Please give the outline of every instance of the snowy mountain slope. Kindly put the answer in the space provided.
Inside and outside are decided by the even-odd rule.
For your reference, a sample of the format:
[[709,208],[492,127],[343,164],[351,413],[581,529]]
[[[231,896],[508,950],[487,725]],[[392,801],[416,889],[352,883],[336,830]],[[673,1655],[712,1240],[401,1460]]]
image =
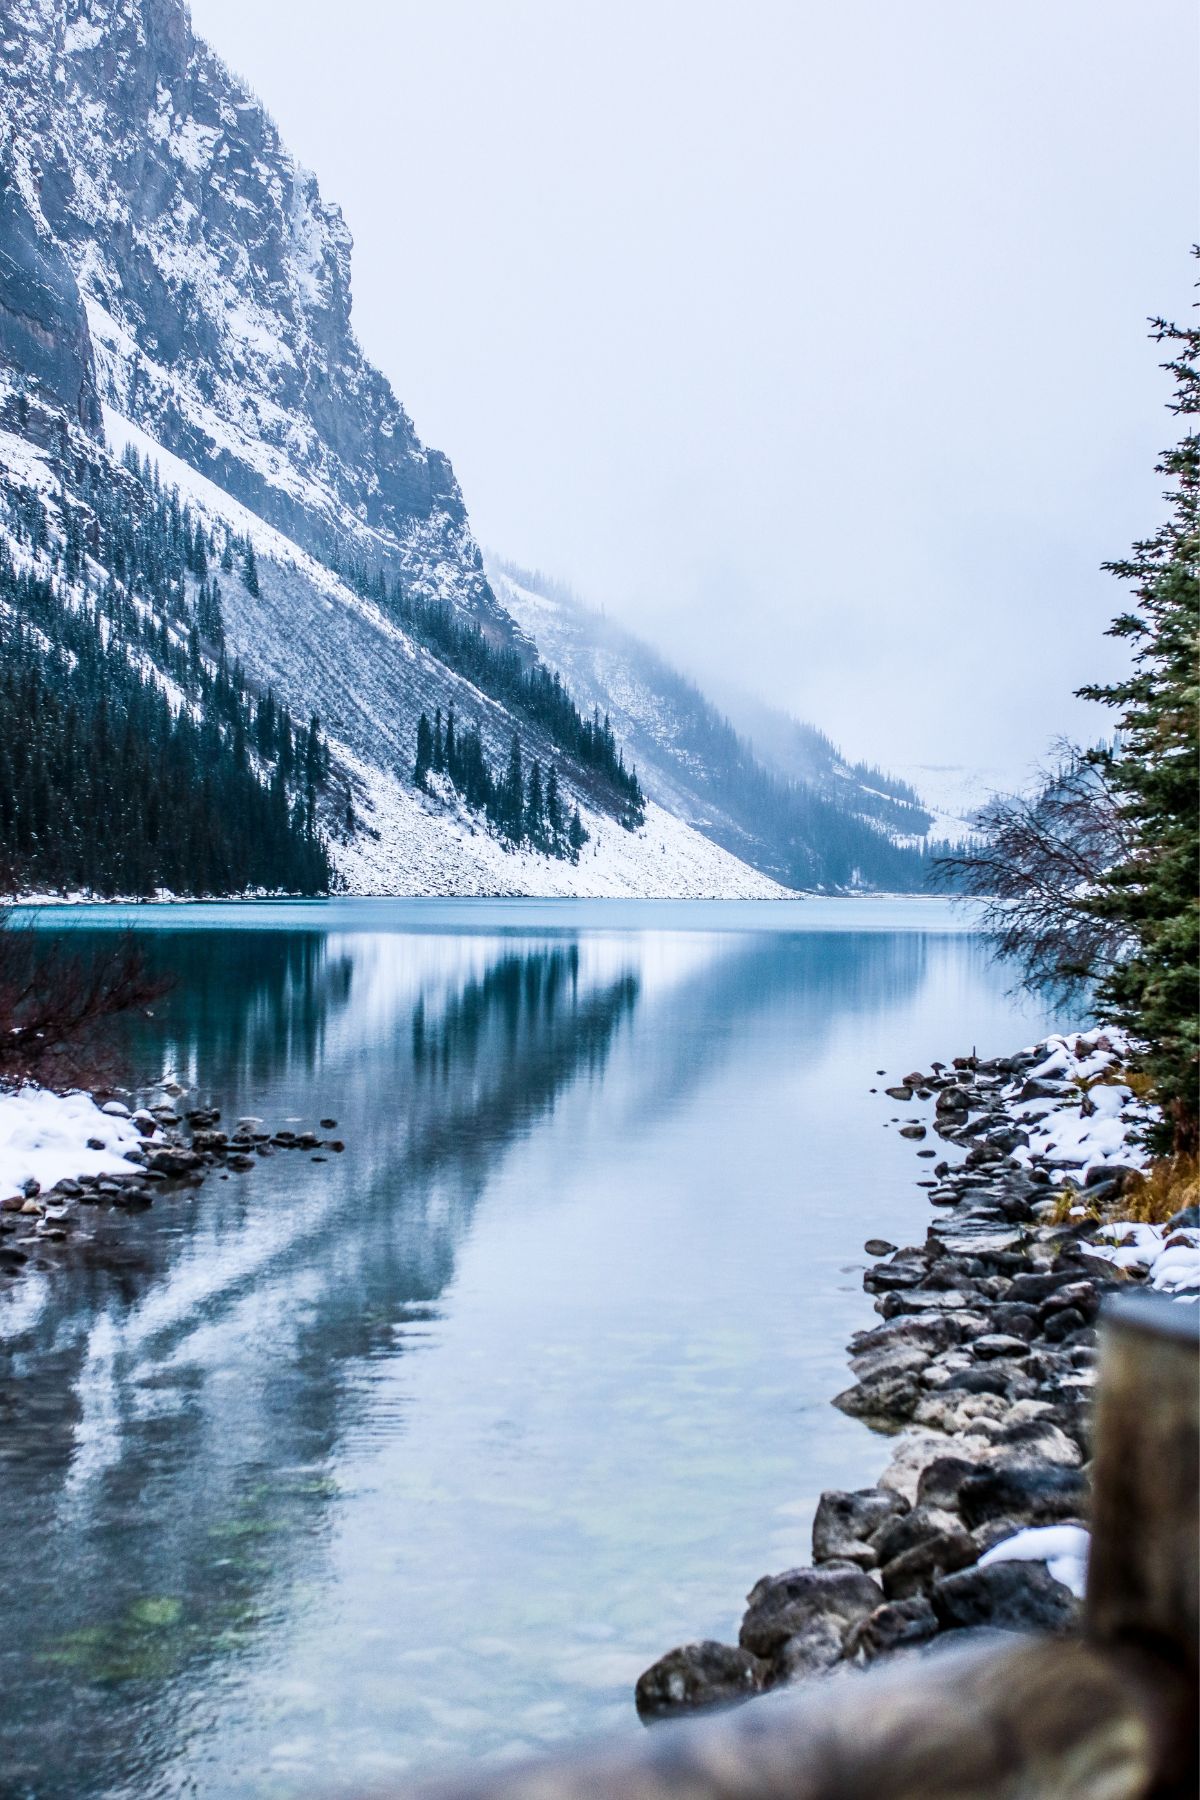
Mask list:
[[551,666],[559,669],[581,705],[605,708],[652,798],[752,865],[793,886],[884,886],[919,889],[924,874],[919,851],[930,819],[910,790],[873,770],[850,765],[820,732],[760,709],[781,731],[788,753],[767,757],[733,727],[703,693],[647,645],[552,581],[489,558],[488,567],[495,593]]
[[[319,714],[335,755],[326,820],[333,861],[347,892],[432,895],[569,895],[599,897],[775,898],[788,890],[740,862],[660,807],[649,807],[643,830],[628,832],[594,803],[585,782],[563,769],[563,791],[579,808],[590,838],[577,865],[506,846],[458,802],[447,783],[424,795],[412,784],[413,722],[420,710],[455,709],[460,722],[479,723],[486,744],[498,759],[506,747],[513,720],[501,705],[452,671],[330,570],[109,408],[104,411],[109,442],[118,450],[131,446],[157,464],[164,481],[177,485],[199,518],[211,525],[227,524],[253,541],[258,559],[259,595],[234,579],[222,590],[227,642],[250,678],[298,711],[306,706]],[[554,746],[525,726],[529,751],[552,762]],[[355,830],[345,830],[346,802],[355,814]]]
[[[43,452],[59,497],[46,574],[69,604],[86,603],[54,567],[73,517],[73,558],[90,533],[85,492],[111,469],[136,536],[139,500],[123,479],[177,488],[189,522],[221,553],[220,636],[250,706],[273,693],[299,722],[319,714],[334,757],[318,810],[336,869],[351,886],[415,892],[763,893],[804,886],[918,886],[920,863],[870,824],[861,783],[853,801],[772,779],[702,697],[640,648],[588,662],[546,615],[532,621],[548,654],[542,663],[525,623],[529,596],[499,600],[483,566],[449,462],[422,444],[387,383],[365,360],[350,327],[349,235],[340,214],[288,152],[265,110],[193,33],[185,0],[0,0],[0,376],[0,428]],[[506,846],[443,785],[424,795],[412,783],[417,719],[453,708],[458,726],[477,726],[489,770],[498,777],[516,733],[528,763],[556,769],[563,798],[592,835],[577,865]],[[184,644],[213,605],[192,546],[176,541],[173,574],[152,593],[127,593],[121,604],[151,610],[167,647],[159,660],[140,625],[129,652],[166,693]],[[546,662],[580,684],[583,713],[609,714],[653,779],[647,826],[635,831],[640,799],[611,739],[598,755],[567,695],[547,694]],[[116,454],[130,446],[159,473],[104,465],[104,433]],[[253,579],[229,561],[231,538],[258,556]],[[534,837],[524,805],[518,792],[515,837]],[[23,481],[21,453],[12,450],[9,487]]]
[[0,0],[0,173],[42,235],[61,251],[79,284],[102,399],[302,545],[324,556],[339,548],[391,568],[417,593],[446,600],[507,641],[512,627],[491,596],[450,463],[422,444],[385,379],[365,360],[350,325],[350,236],[339,209],[323,200],[315,178],[291,157],[265,110],[192,31],[185,0]]

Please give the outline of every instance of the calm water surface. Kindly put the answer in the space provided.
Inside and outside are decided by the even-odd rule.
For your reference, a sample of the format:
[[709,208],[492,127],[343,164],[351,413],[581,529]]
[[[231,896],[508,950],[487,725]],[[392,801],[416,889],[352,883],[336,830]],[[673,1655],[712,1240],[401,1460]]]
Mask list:
[[873,1480],[885,1447],[827,1403],[846,1382],[844,1340],[875,1317],[860,1285],[864,1236],[920,1240],[927,1222],[917,1163],[872,1084],[972,1045],[987,1054],[1027,1041],[1046,1021],[1013,1002],[962,917],[931,901],[696,904],[337,902],[72,912],[48,928],[85,934],[133,919],[178,985],[133,1047],[146,1073],[171,1072],[227,1116],[337,1123],[347,1151],[321,1164],[291,1153],[106,1226],[108,1241],[65,1270],[29,1273],[0,1293],[0,1465],[6,1527],[0,1537],[0,1793],[4,1796],[338,1796],[465,1759],[504,1757],[602,1728],[637,1731],[630,1691],[639,1669],[678,1640],[735,1633],[739,1598],[760,1574],[804,1560],[818,1491]]

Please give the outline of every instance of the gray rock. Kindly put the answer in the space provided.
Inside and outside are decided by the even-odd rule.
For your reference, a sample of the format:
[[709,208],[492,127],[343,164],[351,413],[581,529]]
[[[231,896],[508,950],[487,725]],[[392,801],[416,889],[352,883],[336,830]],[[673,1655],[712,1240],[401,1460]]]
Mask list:
[[850,1570],[798,1568],[777,1576],[765,1576],[751,1589],[739,1636],[740,1647],[763,1659],[773,1658],[789,1638],[802,1634],[812,1620],[824,1617],[838,1620],[844,1628],[873,1611],[880,1603],[880,1587],[866,1575]]
[[819,1615],[808,1620],[801,1630],[789,1636],[772,1659],[771,1670],[772,1681],[786,1683],[797,1681],[828,1670],[841,1660],[846,1627],[841,1619],[833,1615]]
[[1076,1307],[1066,1307],[1050,1314],[1043,1327],[1043,1335],[1051,1342],[1062,1342],[1085,1328],[1086,1322],[1083,1314]]
[[958,1496],[964,1481],[979,1471],[980,1463],[959,1456],[947,1455],[935,1459],[921,1472],[917,1489],[917,1506],[950,1511],[957,1508]]
[[884,1373],[867,1379],[836,1395],[832,1403],[849,1416],[892,1423],[911,1419],[922,1396],[922,1390],[912,1374],[893,1375]]
[[767,1684],[768,1668],[748,1651],[708,1640],[673,1649],[644,1672],[636,1682],[635,1701],[640,1718],[649,1721],[670,1715],[740,1702],[762,1692]]
[[832,1489],[822,1493],[815,1513],[812,1536],[814,1563],[823,1564],[836,1560],[848,1561],[866,1570],[878,1562],[877,1552],[868,1540],[890,1519],[906,1513],[909,1505],[901,1496],[887,1489],[873,1488],[849,1492]]
[[1088,1482],[1080,1470],[1045,1461],[1013,1463],[1007,1460],[982,1469],[964,1481],[959,1491],[958,1508],[968,1527],[975,1528],[991,1518],[1002,1516],[1018,1520],[1023,1524],[1048,1524],[1085,1517],[1089,1501]]
[[1069,1589],[1051,1576],[1045,1563],[1013,1561],[966,1569],[943,1577],[934,1587],[930,1598],[937,1621],[945,1629],[968,1629],[986,1626],[1013,1631],[1065,1631],[1078,1621],[1080,1605]]
[[881,1574],[884,1592],[888,1600],[901,1600],[927,1593],[943,1575],[969,1567],[977,1561],[979,1550],[975,1540],[962,1529],[940,1531],[918,1543],[883,1565]]
[[1028,1341],[1022,1337],[993,1331],[975,1339],[971,1346],[974,1355],[985,1362],[999,1359],[1020,1360],[1028,1354]]
[[873,1257],[882,1257],[892,1254],[898,1246],[885,1239],[879,1238],[871,1238],[865,1241],[863,1248],[866,1254]]
[[867,1617],[849,1628],[843,1644],[843,1655],[846,1660],[861,1664],[869,1663],[881,1656],[922,1644],[934,1636],[938,1630],[937,1619],[928,1597],[918,1596],[884,1604]]

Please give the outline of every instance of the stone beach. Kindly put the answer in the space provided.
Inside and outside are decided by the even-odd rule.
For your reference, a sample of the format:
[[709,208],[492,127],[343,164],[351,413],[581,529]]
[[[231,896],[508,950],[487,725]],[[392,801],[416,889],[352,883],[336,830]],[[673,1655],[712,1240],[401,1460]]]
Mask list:
[[[266,1129],[261,1119],[246,1117],[224,1130],[218,1108],[184,1105],[185,1091],[173,1082],[145,1093],[145,1103],[106,1090],[92,1097],[100,1136],[87,1138],[87,1152],[107,1155],[109,1166],[98,1172],[63,1176],[44,1188],[37,1178],[29,1175],[11,1182],[12,1191],[0,1193],[0,1279],[17,1277],[27,1268],[51,1269],[75,1248],[84,1249],[111,1218],[114,1209],[129,1213],[149,1209],[157,1199],[176,1198],[215,1174],[223,1178],[252,1171],[262,1159],[284,1152],[306,1152],[317,1163],[345,1149],[342,1140],[310,1130]],[[20,1102],[28,1090],[0,1098],[0,1106]],[[336,1119],[321,1119],[321,1133],[336,1130]],[[87,1102],[87,1096],[70,1095],[65,1103]],[[34,1089],[38,1097],[53,1103],[56,1097]]]
[[936,1211],[921,1245],[899,1247],[873,1237],[863,1247],[874,1260],[862,1279],[882,1322],[855,1335],[849,1346],[852,1382],[832,1403],[890,1438],[890,1461],[873,1489],[823,1492],[813,1521],[812,1565],[764,1576],[751,1587],[736,1646],[708,1641],[672,1649],[638,1678],[635,1699],[644,1722],[741,1700],[806,1677],[864,1667],[888,1656],[922,1654],[948,1632],[1070,1630],[1077,1620],[1086,1567],[1091,1393],[1095,1378],[1097,1315],[1105,1295],[1128,1283],[1154,1286],[1187,1303],[1200,1296],[1200,1219],[1194,1206],[1159,1227],[1121,1219],[1121,1198],[1145,1160],[1137,1132],[1154,1114],[1123,1078],[1126,1047],[1116,1034],[1096,1031],[1045,1040],[1010,1057],[982,1061],[973,1055],[911,1073],[883,1090],[886,1099],[924,1111],[887,1121],[916,1143],[933,1133],[946,1149],[922,1184]]

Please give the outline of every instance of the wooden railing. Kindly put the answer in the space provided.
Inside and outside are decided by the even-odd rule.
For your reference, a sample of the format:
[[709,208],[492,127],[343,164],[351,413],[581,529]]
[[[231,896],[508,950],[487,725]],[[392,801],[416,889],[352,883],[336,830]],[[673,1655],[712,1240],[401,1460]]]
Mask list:
[[965,1800],[1185,1800],[1197,1795],[1197,1644],[1200,1595],[1200,1308],[1142,1294],[1109,1305],[1103,1316],[1095,1434],[1092,1540],[1083,1633],[1073,1638],[1014,1640],[1010,1647],[941,1652],[878,1675],[850,1674],[767,1697],[719,1717],[655,1727],[641,1736],[567,1752],[499,1771],[471,1770],[418,1791],[429,1800]]

